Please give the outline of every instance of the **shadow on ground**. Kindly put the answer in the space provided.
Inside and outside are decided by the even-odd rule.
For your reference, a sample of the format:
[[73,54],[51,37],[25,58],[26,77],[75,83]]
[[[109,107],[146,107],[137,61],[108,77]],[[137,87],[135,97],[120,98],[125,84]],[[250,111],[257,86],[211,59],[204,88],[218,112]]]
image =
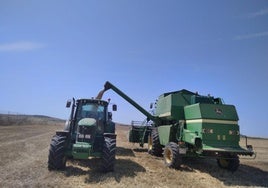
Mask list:
[[65,171],[63,173],[68,177],[73,176],[77,176],[86,175],[85,182],[86,183],[97,183],[105,181],[107,179],[114,179],[118,182],[120,182],[123,177],[130,177],[132,178],[136,176],[138,172],[145,172],[146,170],[142,166],[135,162],[131,160],[127,159],[116,159],[115,167],[114,172],[104,173],[101,170],[101,159],[95,158],[94,159],[77,161],[75,160],[72,161],[72,165],[67,166]]
[[268,187],[268,172],[255,167],[250,166],[242,164],[240,164],[240,166],[237,171],[232,173],[232,172],[226,170],[219,167],[218,166],[215,159],[187,159],[181,167],[180,170],[189,171],[193,171],[198,170],[201,172],[207,173],[221,181],[227,186],[243,186],[264,187]]
[[116,147],[116,156],[124,156],[135,157],[135,155],[132,149],[120,147]]
[[138,152],[148,152],[148,149],[146,148],[134,148],[133,151]]

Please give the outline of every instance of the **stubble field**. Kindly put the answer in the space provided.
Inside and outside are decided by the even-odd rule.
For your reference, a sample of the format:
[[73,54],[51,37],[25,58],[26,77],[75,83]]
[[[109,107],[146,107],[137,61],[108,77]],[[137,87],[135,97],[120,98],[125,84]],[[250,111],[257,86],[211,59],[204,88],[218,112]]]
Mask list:
[[[268,187],[268,140],[264,139],[249,139],[248,143],[253,145],[257,155],[256,160],[244,159],[240,159],[241,164],[238,170],[235,174],[219,168],[214,160],[201,159],[187,160],[180,170],[169,169],[165,167],[161,157],[155,157],[147,154],[147,150],[127,142],[128,126],[116,125],[117,139],[117,149],[115,171],[104,174],[99,171],[100,159],[95,159],[80,161],[71,160],[67,162],[67,166],[65,171],[48,171],[47,166],[47,160],[50,141],[56,130],[63,129],[63,123],[57,124],[0,126],[0,187],[141,187],[196,187]],[[244,145],[243,139],[241,144]]]

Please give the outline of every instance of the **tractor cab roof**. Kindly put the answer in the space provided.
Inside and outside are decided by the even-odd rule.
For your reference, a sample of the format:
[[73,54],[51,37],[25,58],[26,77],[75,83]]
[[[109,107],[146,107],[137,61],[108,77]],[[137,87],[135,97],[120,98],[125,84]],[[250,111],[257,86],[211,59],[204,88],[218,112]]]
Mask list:
[[77,103],[82,103],[83,104],[88,103],[92,103],[101,105],[108,106],[108,102],[103,100],[95,99],[88,99],[82,98],[84,99],[77,99]]

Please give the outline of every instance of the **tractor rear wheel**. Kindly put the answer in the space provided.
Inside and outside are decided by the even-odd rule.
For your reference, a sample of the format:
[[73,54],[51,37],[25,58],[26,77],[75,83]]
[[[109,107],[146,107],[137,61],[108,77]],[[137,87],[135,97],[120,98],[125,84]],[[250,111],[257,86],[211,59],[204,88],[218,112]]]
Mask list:
[[178,168],[180,165],[182,161],[182,159],[179,153],[179,147],[176,143],[172,142],[171,142],[167,144],[164,149],[164,161],[166,166],[170,168]]
[[109,137],[104,137],[104,142],[102,152],[102,168],[104,172],[107,172],[114,171],[115,158],[116,150],[116,139],[113,139]]
[[[158,156],[162,156],[162,154],[163,150],[159,140],[159,136],[157,131],[158,130],[154,128],[153,130],[152,128],[151,135],[148,136],[150,140],[151,143],[148,146],[148,153],[150,153],[152,155]],[[149,142],[147,143],[149,144]]]
[[48,169],[51,170],[63,170],[66,166],[66,157],[64,151],[65,153],[66,141],[67,143],[67,138],[66,136],[58,135],[54,135],[51,141],[50,146],[48,158]]
[[235,172],[238,168],[240,164],[239,157],[236,155],[230,156],[232,155],[230,155],[220,158],[218,158],[217,161],[218,166],[224,169],[226,169],[232,172]]

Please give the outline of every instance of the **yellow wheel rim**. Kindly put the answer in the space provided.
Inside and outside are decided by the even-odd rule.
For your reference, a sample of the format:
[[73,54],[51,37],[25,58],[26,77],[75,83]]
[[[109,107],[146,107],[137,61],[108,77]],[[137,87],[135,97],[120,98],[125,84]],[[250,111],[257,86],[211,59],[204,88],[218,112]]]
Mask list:
[[170,148],[169,148],[165,150],[165,159],[168,164],[172,162],[173,158],[172,152]]
[[152,149],[152,136],[150,134],[148,137],[148,151],[151,151]]

